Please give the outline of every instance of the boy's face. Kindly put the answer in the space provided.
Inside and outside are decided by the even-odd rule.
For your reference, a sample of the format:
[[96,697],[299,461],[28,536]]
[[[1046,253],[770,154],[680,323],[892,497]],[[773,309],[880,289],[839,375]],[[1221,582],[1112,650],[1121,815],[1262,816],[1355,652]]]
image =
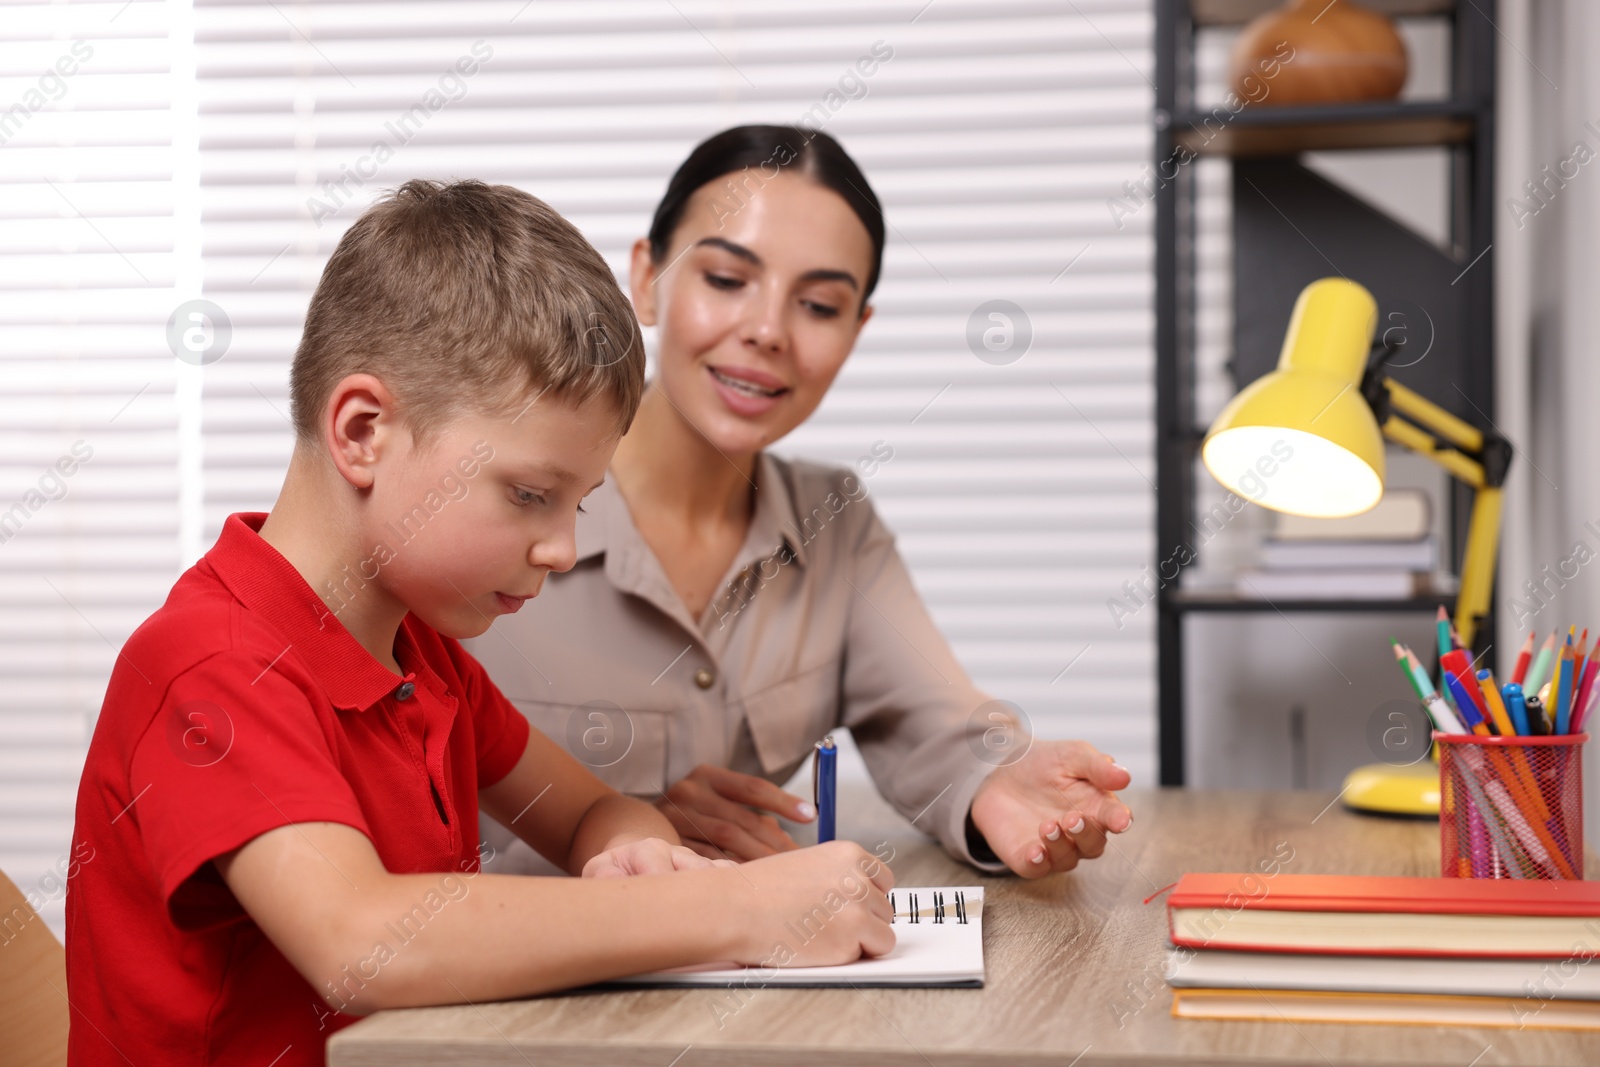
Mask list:
[[603,401],[576,406],[545,394],[515,415],[465,415],[435,429],[421,448],[401,428],[380,463],[361,518],[361,543],[369,548],[372,560],[363,562],[363,578],[381,583],[385,591],[419,619],[448,637],[463,638],[482,634],[497,616],[513,612],[538,593],[549,571],[567,571],[576,562],[575,519],[581,499],[601,483],[618,441],[614,411]]

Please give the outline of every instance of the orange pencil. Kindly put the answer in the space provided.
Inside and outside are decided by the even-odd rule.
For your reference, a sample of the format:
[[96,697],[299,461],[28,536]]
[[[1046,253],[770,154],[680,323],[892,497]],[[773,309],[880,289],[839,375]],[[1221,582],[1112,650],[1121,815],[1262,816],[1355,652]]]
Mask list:
[[1535,632],[1530,631],[1522,646],[1516,659],[1511,681],[1519,686],[1523,684],[1531,661],[1536,638]]
[[1525,786],[1521,778],[1512,768],[1511,753],[1490,748],[1487,755],[1500,781],[1507,786],[1513,795],[1515,806],[1523,812],[1525,817],[1536,814],[1536,818],[1527,818],[1530,827],[1550,856],[1563,878],[1571,880],[1575,876],[1572,868],[1545,824],[1549,817],[1548,811],[1536,789],[1530,792]]

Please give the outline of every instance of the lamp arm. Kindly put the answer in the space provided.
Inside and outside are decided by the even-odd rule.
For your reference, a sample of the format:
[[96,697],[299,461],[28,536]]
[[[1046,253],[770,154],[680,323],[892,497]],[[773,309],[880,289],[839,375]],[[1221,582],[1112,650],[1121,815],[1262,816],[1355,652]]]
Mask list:
[[1486,435],[1483,431],[1458,417],[1418,393],[1384,375],[1383,384],[1387,389],[1393,409],[1464,451],[1476,453],[1483,449]]
[[[1386,437],[1438,462],[1473,487],[1502,487],[1514,453],[1511,444],[1498,431],[1481,429],[1463,420],[1409,388],[1389,378],[1383,368],[1384,361],[1395,353],[1394,348],[1385,343],[1377,347],[1362,382],[1361,390],[1372,409]],[[1392,433],[1390,424],[1396,422],[1395,413],[1402,415],[1433,435],[1433,439],[1402,422]],[[1481,481],[1466,473],[1471,469],[1452,458],[1452,452],[1481,470]],[[1453,450],[1440,447],[1440,440],[1455,446]]]
[[1487,486],[1478,490],[1474,499],[1468,530],[1455,615],[1455,624],[1464,646],[1472,649],[1477,628],[1489,615],[1502,514],[1503,492],[1501,488]]
[[1384,437],[1434,462],[1462,482],[1475,489],[1481,489],[1486,485],[1485,472],[1483,465],[1463,452],[1449,448],[1443,448],[1434,437],[1392,413],[1382,424],[1381,429]]
[[1387,344],[1367,369],[1361,389],[1380,423],[1384,437],[1426,457],[1475,490],[1461,570],[1461,583],[1456,605],[1455,624],[1463,645],[1472,648],[1478,627],[1489,615],[1503,507],[1503,486],[1513,453],[1510,443],[1496,431],[1476,428],[1410,389],[1388,378],[1382,364],[1394,352]]

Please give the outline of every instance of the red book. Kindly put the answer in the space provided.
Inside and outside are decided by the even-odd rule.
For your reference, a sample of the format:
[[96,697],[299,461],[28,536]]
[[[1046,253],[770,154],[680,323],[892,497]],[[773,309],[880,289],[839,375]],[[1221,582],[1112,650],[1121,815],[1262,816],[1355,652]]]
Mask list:
[[1600,883],[1576,881],[1492,880],[1331,875],[1190,873],[1180,878],[1167,900],[1171,943],[1184,947],[1297,953],[1425,956],[1570,958],[1577,943],[1600,944]]

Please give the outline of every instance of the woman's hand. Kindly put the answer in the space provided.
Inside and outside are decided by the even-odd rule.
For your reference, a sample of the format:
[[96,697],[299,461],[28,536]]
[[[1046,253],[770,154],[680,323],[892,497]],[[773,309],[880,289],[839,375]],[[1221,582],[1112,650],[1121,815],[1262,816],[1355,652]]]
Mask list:
[[757,859],[800,848],[771,815],[759,814],[757,810],[782,814],[793,821],[808,822],[816,817],[813,806],[762,778],[703,763],[683,779],[673,784],[654,804],[671,823],[686,845],[705,857],[743,861]]
[[1121,833],[1132,824],[1132,813],[1112,792],[1129,785],[1130,773],[1091,745],[1080,741],[1047,741],[1035,739],[1026,754],[1015,762],[997,769],[981,784],[971,804],[971,818],[997,857],[1019,876],[1031,878],[1072,869],[1081,858],[1096,858],[1106,849],[1106,831]]
[[582,878],[626,877],[655,874],[666,874],[674,871],[735,866],[732,861],[720,859],[708,859],[682,845],[676,845],[657,837],[646,837],[611,847],[591,857],[582,870]]
[[841,840],[793,850],[740,865],[728,881],[736,897],[728,902],[728,915],[743,926],[742,946],[735,950],[738,963],[761,967],[837,965],[889,952],[895,944],[888,893],[895,881],[887,865],[855,843]]

